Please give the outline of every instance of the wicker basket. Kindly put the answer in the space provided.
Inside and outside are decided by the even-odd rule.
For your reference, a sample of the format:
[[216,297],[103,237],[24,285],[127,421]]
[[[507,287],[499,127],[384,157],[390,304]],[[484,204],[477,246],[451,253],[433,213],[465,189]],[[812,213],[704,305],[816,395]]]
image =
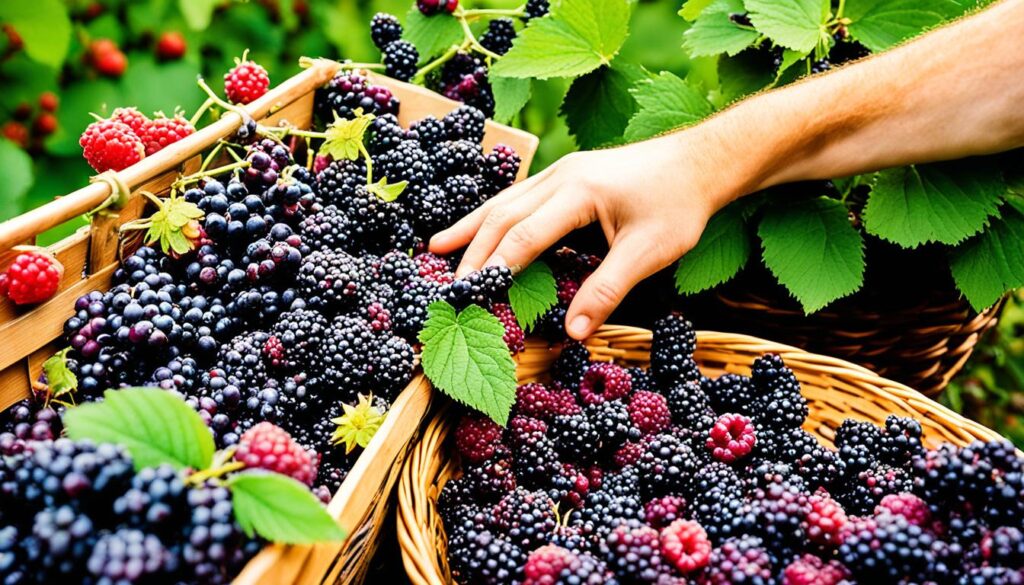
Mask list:
[[[925,444],[931,448],[944,441],[964,445],[976,439],[993,440],[1001,438],[998,434],[939,405],[907,387],[885,379],[859,366],[834,358],[813,354],[796,348],[743,335],[700,331],[695,358],[706,375],[715,375],[725,372],[749,374],[752,361],[764,353],[779,353],[801,382],[804,396],[808,399],[810,414],[803,427],[830,446],[835,430],[844,418],[852,417],[880,424],[890,414],[916,417],[923,426]],[[459,473],[457,458],[452,457],[446,439],[455,423],[446,406],[441,406],[426,425],[421,440],[406,461],[399,483],[397,530],[407,574],[415,585],[432,585],[453,582],[447,563],[445,534],[436,507],[437,497],[446,482]],[[647,365],[649,358],[651,331],[631,327],[605,326],[586,342],[594,359],[615,361],[625,365]],[[549,368],[558,351],[532,341],[518,357],[519,382],[546,381]]]
[[[119,238],[118,226],[143,215],[146,199],[138,194],[142,189],[163,197],[179,174],[192,172],[199,168],[202,153],[222,139],[231,137],[243,120],[238,114],[229,113],[211,125],[118,173],[113,181],[99,182],[0,224],[0,266],[16,253],[15,246],[33,244],[38,234],[97,208],[111,197],[115,183],[130,193],[123,205],[94,215],[91,224],[49,248],[66,268],[57,294],[44,304],[25,309],[0,299],[0,411],[28,395],[31,383],[39,377],[43,361],[59,349],[64,320],[72,314],[76,298],[89,291],[107,289],[119,258],[139,245],[138,239]],[[329,510],[350,536],[345,542],[310,546],[269,546],[244,569],[235,583],[360,582],[365,576],[392,501],[389,497],[410,445],[428,411],[432,392],[421,376],[416,378],[396,400],[385,422],[330,503]],[[244,108],[251,117],[267,126],[286,122],[302,129],[311,126],[314,91],[328,81],[338,68],[335,62],[319,61]],[[427,115],[443,116],[459,104],[422,88],[374,75],[374,82],[388,87],[402,102],[399,119],[403,126]],[[523,159],[519,179],[526,175],[539,140],[533,135],[488,121],[484,141],[485,149],[502,142],[515,148]]]

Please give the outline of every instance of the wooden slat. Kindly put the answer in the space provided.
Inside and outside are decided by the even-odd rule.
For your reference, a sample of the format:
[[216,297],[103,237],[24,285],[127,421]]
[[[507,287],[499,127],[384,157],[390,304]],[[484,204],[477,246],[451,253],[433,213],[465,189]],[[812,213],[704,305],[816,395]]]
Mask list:
[[[65,269],[58,291],[65,290],[82,279],[88,253],[89,239],[87,226],[53,245],[49,249],[58,259]],[[0,297],[0,323],[4,323],[14,319],[19,315],[27,313],[35,309],[38,305],[20,307],[4,297]],[[17,249],[13,249],[5,253],[7,260],[0,260],[0,270],[4,269],[17,255]]]
[[29,393],[30,383],[29,372],[24,361],[19,361],[1,370],[0,371],[0,411],[4,410],[14,403],[27,397]]

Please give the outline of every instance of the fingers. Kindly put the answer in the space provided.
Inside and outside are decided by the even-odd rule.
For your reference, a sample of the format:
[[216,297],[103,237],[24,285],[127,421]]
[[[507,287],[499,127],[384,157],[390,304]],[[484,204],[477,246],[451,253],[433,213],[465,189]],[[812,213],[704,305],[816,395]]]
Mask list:
[[594,273],[584,281],[569,308],[566,319],[566,331],[573,338],[583,340],[601,326],[626,295],[638,282],[656,272],[662,267],[654,254],[649,252],[652,248],[644,236],[638,234],[633,236],[625,237],[613,245],[608,254]]
[[563,191],[561,193],[546,200],[537,209],[514,225],[501,237],[500,241],[482,266],[503,265],[512,268],[513,272],[517,272],[530,263],[563,236],[592,222],[594,218],[589,202],[582,194]]
[[541,190],[537,190],[524,196],[514,199],[507,203],[494,206],[484,217],[471,241],[466,248],[461,262],[456,272],[456,277],[461,277],[470,272],[481,269],[487,260],[509,229],[528,216],[541,206],[549,195]]

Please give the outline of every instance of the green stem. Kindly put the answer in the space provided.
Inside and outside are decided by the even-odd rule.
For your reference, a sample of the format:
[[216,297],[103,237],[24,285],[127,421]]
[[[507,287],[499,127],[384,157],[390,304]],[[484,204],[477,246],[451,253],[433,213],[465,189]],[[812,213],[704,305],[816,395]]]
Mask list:
[[840,19],[843,17],[845,5],[845,0],[839,0],[839,4],[837,10],[836,16],[836,20]]
[[461,47],[458,45],[452,45],[444,54],[427,64],[416,73],[413,78],[413,82],[421,84],[423,80],[427,75],[441,66],[457,53]]
[[463,10],[460,12],[456,12],[455,16],[475,20],[482,17],[498,17],[502,16],[515,17],[521,17],[526,14],[525,5],[523,5],[518,8],[512,9],[473,9]]
[[206,112],[215,102],[209,97],[197,110],[189,122],[194,128],[197,125],[199,121]]
[[221,477],[227,474],[244,468],[245,464],[238,461],[215,466],[208,469],[195,472],[189,475],[184,482],[188,485],[199,485],[208,480]]
[[243,160],[233,163],[207,171],[201,171],[189,176],[183,177],[174,182],[176,186],[184,186],[198,181],[208,177],[223,174],[237,169],[250,167],[250,162]]
[[372,184],[373,166],[372,159],[365,146],[361,142],[359,146],[361,154],[364,156],[367,168],[367,185]]
[[220,152],[223,148],[225,143],[223,142],[218,142],[217,144],[204,159],[202,164],[198,172],[205,172],[214,159]]
[[493,59],[499,59],[502,57],[482,46],[475,37],[466,18],[460,16],[458,19],[463,30],[465,38],[469,41],[473,49]]

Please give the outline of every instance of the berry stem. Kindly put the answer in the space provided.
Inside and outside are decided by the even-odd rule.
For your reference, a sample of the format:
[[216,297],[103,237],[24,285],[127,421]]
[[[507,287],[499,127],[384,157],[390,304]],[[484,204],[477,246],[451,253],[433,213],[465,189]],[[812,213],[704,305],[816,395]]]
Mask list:
[[189,122],[194,128],[198,123],[198,122],[206,112],[215,102],[212,98],[208,98],[197,110],[189,121]]
[[223,174],[237,169],[246,168],[251,165],[248,161],[243,160],[207,171],[200,171],[192,175],[186,176],[179,179],[174,183],[173,187],[177,189],[196,182],[208,177]]
[[232,104],[222,99],[216,95],[201,76],[197,80],[199,87],[209,96],[207,100],[213,100],[213,103],[228,111],[236,113],[239,116],[242,123],[251,117],[245,108]]
[[525,4],[515,9],[474,9],[462,10],[455,13],[455,16],[472,20],[476,20],[483,17],[498,17],[502,16],[513,17],[523,17],[526,13]]
[[460,15],[457,17],[463,30],[464,35],[467,41],[469,42],[473,49],[485,55],[493,60],[500,59],[501,56],[483,47],[478,41],[470,28],[468,20],[464,16]]
[[446,52],[423,67],[413,76],[413,83],[421,84],[426,75],[427,75],[441,66],[450,59],[462,48],[458,45],[452,45]]
[[835,19],[837,20],[842,19],[844,12],[845,4],[846,0],[839,0],[839,2],[836,13]]
[[198,172],[205,172],[214,159],[220,152],[224,148],[225,142],[219,141],[210,152],[204,159]]
[[215,464],[208,469],[195,472],[191,474],[186,478],[185,483],[189,485],[199,485],[208,480],[218,478],[238,470],[245,468],[245,464],[238,461],[222,464]]

